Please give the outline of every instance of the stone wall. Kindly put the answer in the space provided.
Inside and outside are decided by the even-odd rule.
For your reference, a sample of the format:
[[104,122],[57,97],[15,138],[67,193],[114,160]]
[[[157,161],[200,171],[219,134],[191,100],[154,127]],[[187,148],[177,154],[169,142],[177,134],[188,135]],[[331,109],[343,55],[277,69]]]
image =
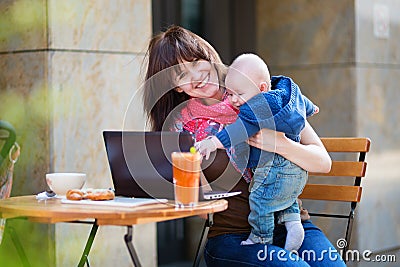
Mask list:
[[[46,172],[85,172],[87,176],[86,188],[107,188],[113,186],[102,137],[102,129],[122,129],[125,110],[131,98],[140,86],[140,72],[146,46],[151,35],[151,0],[94,1],[20,0],[9,0],[0,2],[1,25],[0,46],[0,118],[11,122],[16,128],[22,151],[20,160],[16,167],[12,195],[35,194],[44,190],[46,186],[44,177]],[[74,224],[41,225],[25,222],[23,228],[32,236],[26,241],[26,234],[21,234],[29,260],[35,265],[36,259],[47,266],[72,266],[77,265],[90,230],[90,226]],[[100,227],[90,254],[90,261],[92,266],[131,266],[130,257],[123,241],[125,229],[121,227]],[[135,226],[135,232],[141,231],[140,242],[135,241],[139,255],[147,255],[141,259],[144,266],[156,266],[155,224]],[[144,123],[142,108],[137,106],[140,123],[131,127],[143,129]]]
[[[259,0],[257,4],[256,35],[257,51],[268,63],[273,75],[282,74],[290,76],[299,84],[303,92],[320,107],[320,113],[309,120],[320,136],[365,136],[372,139],[371,151],[367,157],[368,165],[367,175],[363,183],[363,192],[362,201],[357,210],[356,223],[350,248],[362,250],[368,249],[379,254],[386,249],[398,251],[400,244],[400,232],[397,223],[400,219],[399,209],[391,203],[400,203],[400,198],[396,191],[400,184],[400,172],[396,166],[396,159],[400,158],[400,130],[396,125],[400,118],[397,109],[400,98],[398,87],[400,66],[400,47],[398,43],[400,32],[398,11],[400,3],[394,0],[382,1],[340,0],[336,1],[302,0],[265,1]],[[314,219],[315,223],[323,229],[334,244],[338,238],[343,237],[345,224],[339,220],[325,219]],[[345,211],[345,206],[326,203],[317,204],[306,202],[307,209],[314,211],[328,210]]]
[[[381,1],[366,0],[368,1],[355,1],[356,12],[355,19],[357,30],[355,34],[356,38],[357,93],[356,97],[357,115],[357,131],[359,135],[369,136],[372,140],[372,150],[367,159],[369,163],[367,177],[363,183],[363,198],[358,213],[357,233],[359,250],[369,249],[382,255],[396,254],[398,263],[400,255],[400,229],[398,225],[400,218],[400,209],[396,206],[400,201],[398,190],[400,186],[400,173],[397,161],[400,157],[400,130],[397,125],[400,120],[400,113],[397,108],[400,101],[400,48],[399,44],[400,34],[400,19],[398,11],[400,7],[400,2],[395,0]],[[396,263],[382,263],[383,266],[397,266]],[[368,266],[374,266],[373,262]]]

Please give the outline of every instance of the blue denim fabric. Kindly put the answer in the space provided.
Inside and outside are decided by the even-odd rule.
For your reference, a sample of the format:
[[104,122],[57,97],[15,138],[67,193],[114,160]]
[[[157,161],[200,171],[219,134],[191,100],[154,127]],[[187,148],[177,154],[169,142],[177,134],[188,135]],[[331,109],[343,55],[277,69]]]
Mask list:
[[[227,234],[221,235],[208,239],[204,253],[206,263],[208,267],[241,267],[268,266],[272,267],[289,266],[308,266],[317,267],[321,266],[332,267],[346,267],[340,256],[340,255],[319,228],[313,225],[311,221],[305,221],[303,225],[305,232],[305,238],[301,247],[298,252],[299,257],[277,246],[283,246],[285,242],[286,232],[284,226],[276,226],[274,233],[274,245],[257,244],[244,246],[240,245],[241,241],[247,240],[248,233],[238,234]],[[314,252],[315,257],[308,255],[313,255]]]
[[249,223],[252,227],[252,231],[249,237],[254,243],[272,244],[274,224],[274,213],[277,212],[281,224],[287,221],[300,221],[300,211],[297,202],[297,198],[303,190],[307,180],[307,172],[295,164],[276,154],[273,160],[261,167],[255,169],[250,191],[249,202],[251,211],[248,218]]
[[[251,136],[258,132],[261,128],[266,128],[285,133],[287,137],[297,142],[300,142],[300,133],[305,126],[306,118],[314,114],[316,107],[307,97],[302,94],[300,88],[291,78],[283,76],[271,76],[271,91],[260,93],[250,99],[240,107],[238,118],[235,122],[227,126],[216,135],[225,148],[235,147],[236,154],[245,146],[237,146],[244,142]],[[235,157],[235,163],[242,170],[241,166],[253,168],[263,164],[271,159],[271,153],[251,146],[249,157],[245,158],[239,156]],[[248,151],[249,148],[244,148]]]

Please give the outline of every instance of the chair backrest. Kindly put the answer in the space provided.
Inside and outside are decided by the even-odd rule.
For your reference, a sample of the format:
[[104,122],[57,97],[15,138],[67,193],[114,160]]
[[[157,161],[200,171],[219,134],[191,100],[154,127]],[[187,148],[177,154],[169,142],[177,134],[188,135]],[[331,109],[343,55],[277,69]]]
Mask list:
[[[343,260],[347,260],[347,252],[351,239],[351,235],[356,206],[361,200],[362,193],[361,180],[366,174],[367,162],[365,161],[366,155],[369,151],[371,142],[369,138],[321,138],[322,142],[332,157],[334,153],[339,153],[344,154],[345,158],[353,158],[353,160],[340,161],[332,159],[332,168],[329,173],[309,173],[309,176],[317,176],[324,180],[322,184],[307,183],[302,193],[298,198],[303,199],[346,202],[350,204],[349,210],[349,214],[310,213],[311,216],[315,216],[339,218],[347,219],[347,225],[346,227],[345,242],[338,248],[342,250]],[[346,177],[342,179],[334,179],[340,177]],[[341,184],[344,180],[346,183]]]
[[[5,121],[0,120],[0,199],[7,198],[10,196],[12,185],[12,179],[13,167],[19,155],[19,147],[17,149],[18,151],[14,150],[15,146],[19,146],[14,142],[16,141],[16,135],[14,127],[9,123]],[[0,221],[0,244],[2,243],[3,235],[5,227],[6,219],[2,218]],[[14,153],[16,153],[16,158],[12,158]]]
[[[317,216],[341,218],[347,219],[346,238],[346,245],[342,248],[345,262],[347,257],[346,253],[351,237],[352,226],[354,217],[354,213],[357,203],[361,201],[361,196],[362,192],[361,181],[362,177],[365,177],[367,165],[365,161],[366,155],[369,151],[371,142],[369,138],[329,137],[331,138],[320,138],[328,152],[333,153],[345,153],[355,158],[355,154],[358,156],[356,160],[343,161],[333,160],[331,169],[329,173],[309,173],[309,176],[319,176],[323,179],[324,177],[331,178],[323,180],[336,181],[331,183],[317,184],[308,183],[305,187],[299,198],[304,199],[331,201],[337,201],[350,203],[350,211],[348,215],[338,214],[332,214],[310,213],[311,216]],[[205,223],[197,251],[193,266],[199,266],[207,238],[207,234],[213,222],[211,213]],[[343,184],[338,184],[336,177],[346,177],[352,180],[353,185]]]
[[0,120],[0,166],[1,166],[3,162],[8,156],[10,151],[16,140],[16,135],[14,127],[9,123],[5,121]]
[[[361,178],[365,177],[367,165],[365,161],[366,153],[369,152],[371,140],[367,138],[320,138],[328,152],[333,153],[358,153],[358,159],[353,161],[332,161],[332,167],[329,173],[309,173],[309,176],[334,177],[349,177],[349,179],[353,179],[353,185],[338,185],[337,183],[327,184],[307,184],[299,198],[304,199],[335,201],[348,202],[360,202],[362,193]],[[330,181],[338,181],[331,178]]]

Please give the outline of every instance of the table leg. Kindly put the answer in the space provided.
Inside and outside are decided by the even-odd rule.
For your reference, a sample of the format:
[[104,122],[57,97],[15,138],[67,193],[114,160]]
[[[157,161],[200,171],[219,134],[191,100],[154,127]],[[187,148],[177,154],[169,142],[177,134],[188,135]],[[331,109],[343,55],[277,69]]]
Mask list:
[[99,226],[97,224],[97,220],[95,220],[92,227],[91,231],[85,246],[84,251],[81,257],[78,267],[83,267],[86,262],[88,267],[89,265],[89,263],[88,256],[92,245],[96,234]]
[[134,248],[132,241],[132,226],[127,226],[127,233],[124,237],[125,241],[126,244],[132,260],[135,267],[140,267],[143,265],[141,265],[137,254]]
[[207,237],[210,227],[212,227],[213,223],[213,213],[209,213],[211,214],[207,214],[207,219],[205,222],[201,235],[198,247],[196,253],[195,259],[193,265],[193,267],[198,267],[203,256],[204,251],[206,242],[207,241]]

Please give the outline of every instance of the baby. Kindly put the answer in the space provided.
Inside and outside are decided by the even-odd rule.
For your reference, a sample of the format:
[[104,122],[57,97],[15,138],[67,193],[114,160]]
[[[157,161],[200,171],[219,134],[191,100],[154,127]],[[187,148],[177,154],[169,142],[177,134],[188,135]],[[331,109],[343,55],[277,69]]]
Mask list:
[[234,60],[228,71],[225,81],[231,104],[239,110],[238,118],[234,123],[227,126],[215,135],[195,144],[196,148],[207,160],[211,152],[219,148],[233,149],[235,156],[231,157],[241,169],[251,168],[254,174],[250,186],[250,193],[249,202],[251,211],[248,219],[252,230],[247,240],[242,241],[242,245],[261,243],[268,244],[272,243],[275,218],[276,215],[279,223],[284,224],[288,232],[284,249],[290,250],[299,250],[304,238],[304,230],[301,224],[299,206],[297,200],[305,185],[308,176],[305,170],[279,155],[248,146],[245,141],[264,127],[284,133],[287,137],[297,142],[300,142],[300,133],[306,124],[306,117],[318,113],[319,109],[306,97],[302,95],[299,88],[290,78],[282,76],[273,76],[271,80],[267,65],[261,58],[253,54],[242,54]]

